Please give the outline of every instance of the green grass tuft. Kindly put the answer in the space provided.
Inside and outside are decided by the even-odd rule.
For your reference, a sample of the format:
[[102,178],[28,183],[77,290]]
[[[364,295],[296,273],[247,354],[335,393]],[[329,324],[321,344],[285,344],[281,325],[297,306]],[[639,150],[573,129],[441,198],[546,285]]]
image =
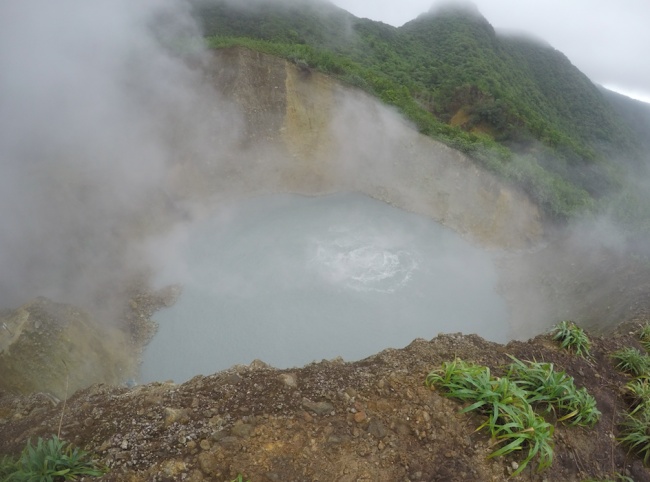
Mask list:
[[591,343],[584,330],[571,321],[562,321],[555,326],[551,331],[554,340],[558,340],[561,344],[562,348],[573,351],[576,354],[584,357],[588,357]]
[[646,466],[650,461],[650,411],[645,410],[637,413],[625,413],[623,422],[620,424],[621,435],[618,440],[632,452],[642,457]]
[[513,405],[506,405],[503,415],[503,422],[495,426],[494,436],[498,442],[506,442],[506,445],[490,454],[489,458],[508,454],[528,447],[528,452],[525,458],[511,475],[516,476],[522,471],[534,457],[538,455],[538,472],[552,466],[554,445],[552,438],[554,431],[554,427],[535,412],[530,404],[520,407]]
[[601,413],[597,408],[595,399],[583,388],[579,389],[575,386],[574,379],[562,371],[555,371],[552,363],[529,362],[525,363],[511,356],[513,363],[509,366],[508,377],[517,380],[518,384],[528,392],[527,401],[533,405],[545,407],[547,411],[553,411],[558,417],[558,421],[564,422],[570,425],[592,426],[599,420]]
[[627,347],[615,352],[611,355],[614,360],[617,361],[616,368],[623,371],[638,377],[641,377],[650,375],[650,357],[641,353],[638,349],[629,347]]
[[242,474],[238,474],[238,476],[230,482],[250,482],[250,480],[244,481],[243,475]]
[[650,380],[646,378],[638,378],[629,382],[626,386],[626,392],[629,403],[630,403],[631,413],[635,413],[638,411],[650,410]]
[[64,480],[75,480],[80,476],[100,476],[106,473],[106,469],[97,465],[86,452],[62,441],[56,435],[47,441],[39,437],[35,446],[29,441],[18,460],[5,456],[0,460],[0,475],[4,482],[30,482],[34,481],[49,482]]
[[511,356],[513,361],[505,377],[495,377],[491,375],[489,368],[457,359],[442,364],[440,368],[429,372],[424,385],[444,389],[443,395],[470,403],[461,412],[476,411],[488,417],[476,430],[486,429],[501,446],[488,457],[496,457],[527,449],[527,454],[512,476],[520,474],[534,457],[538,459],[538,470],[542,470],[552,465],[554,426],[534,411],[534,407],[541,406],[559,415],[558,420],[572,425],[591,426],[597,422],[600,416],[595,400],[584,388],[579,390],[575,386],[572,378],[561,372],[554,371],[552,364],[531,362],[525,363]]
[[650,351],[650,323],[646,323],[641,329],[639,336],[640,343],[641,343],[646,350]]
[[612,479],[587,479],[581,482],[633,482],[635,481],[631,478],[627,476],[617,473],[613,476],[616,478]]

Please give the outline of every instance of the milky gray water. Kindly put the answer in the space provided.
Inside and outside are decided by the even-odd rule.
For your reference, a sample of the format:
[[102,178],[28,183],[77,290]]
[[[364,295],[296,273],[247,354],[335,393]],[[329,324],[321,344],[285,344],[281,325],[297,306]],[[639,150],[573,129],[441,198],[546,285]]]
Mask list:
[[300,366],[313,361],[341,356],[346,360],[358,360],[388,347],[401,348],[417,337],[430,339],[441,332],[477,333],[490,340],[503,342],[508,339],[506,303],[496,293],[497,275],[490,255],[471,245],[454,232],[425,217],[406,212],[360,194],[339,194],[321,197],[278,195],[256,198],[224,207],[209,219],[193,227],[187,243],[180,247],[184,291],[175,305],[156,314],[160,329],[144,353],[141,381],[168,380],[182,382],[198,374],[208,374],[258,358],[278,368]]

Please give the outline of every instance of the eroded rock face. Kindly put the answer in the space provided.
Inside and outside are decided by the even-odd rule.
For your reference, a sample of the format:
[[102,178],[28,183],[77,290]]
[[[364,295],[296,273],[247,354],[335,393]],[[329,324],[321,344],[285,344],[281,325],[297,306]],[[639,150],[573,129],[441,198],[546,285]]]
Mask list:
[[188,157],[177,172],[175,185],[181,195],[196,199],[246,197],[264,193],[285,192],[314,195],[336,192],[360,192],[406,210],[431,217],[485,246],[512,248],[526,247],[540,240],[543,230],[538,209],[523,193],[505,185],[461,153],[420,134],[397,113],[361,91],[344,85],[320,73],[307,71],[281,59],[240,48],[217,50],[206,70],[207,79],[223,97],[235,102],[241,116],[232,121],[240,124],[240,137],[235,146],[214,145],[215,162],[193,162]]
[[62,399],[80,389],[95,383],[119,384],[135,376],[136,358],[127,348],[132,346],[125,333],[115,328],[100,325],[85,312],[73,306],[54,302],[41,297],[0,318],[0,390],[23,393],[43,391]]

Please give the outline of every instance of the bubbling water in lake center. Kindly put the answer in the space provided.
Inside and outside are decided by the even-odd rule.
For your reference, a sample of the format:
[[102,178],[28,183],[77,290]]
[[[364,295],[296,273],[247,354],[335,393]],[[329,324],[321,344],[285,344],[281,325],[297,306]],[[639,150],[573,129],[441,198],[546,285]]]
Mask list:
[[508,340],[508,314],[505,302],[497,293],[497,273],[490,254],[464,240],[461,236],[431,219],[407,212],[362,195],[353,193],[316,197],[276,195],[253,198],[225,206],[208,219],[194,225],[180,253],[184,291],[175,305],[156,314],[160,329],[144,353],[141,374],[141,382],[172,379],[179,383],[199,374],[208,374],[258,358],[278,368],[301,366],[312,361],[340,356],[347,360],[358,360],[388,347],[401,348],[416,338],[431,338],[442,332],[476,333],[490,340],[501,342]]

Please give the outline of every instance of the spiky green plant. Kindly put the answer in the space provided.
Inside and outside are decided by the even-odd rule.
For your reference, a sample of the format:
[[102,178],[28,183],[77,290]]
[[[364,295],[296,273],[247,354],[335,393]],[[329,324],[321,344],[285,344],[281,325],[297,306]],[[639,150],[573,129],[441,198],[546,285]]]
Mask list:
[[616,482],[635,482],[632,478],[621,474],[615,474],[616,480]]
[[616,480],[615,482],[634,482],[634,480],[630,477],[620,474],[615,474]]
[[0,480],[4,481],[9,479],[6,478],[16,471],[16,462],[12,458],[5,455],[0,458]]
[[3,476],[3,482],[52,482],[64,480],[75,480],[80,476],[102,476],[107,470],[99,466],[91,459],[87,453],[71,444],[67,444],[54,435],[49,441],[39,437],[35,446],[29,441],[17,461],[5,456],[0,463],[0,472]]
[[554,427],[534,411],[534,406],[540,406],[557,414],[558,420],[572,425],[591,426],[597,422],[601,414],[596,407],[596,401],[585,388],[577,389],[572,378],[564,372],[555,371],[552,363],[524,362],[510,355],[513,362],[508,368],[505,377],[492,377],[489,368],[457,359],[442,364],[440,368],[432,370],[425,379],[425,386],[442,388],[446,396],[470,403],[461,412],[477,411],[488,417],[476,430],[487,428],[492,438],[503,445],[492,453],[490,457],[505,455],[518,450],[528,450],[527,455],[513,475],[519,474],[535,456],[539,458],[538,469],[541,470],[551,465],[553,457],[553,447],[552,438]]
[[626,347],[615,352],[611,355],[613,359],[617,361],[616,368],[620,370],[631,374],[638,377],[650,375],[650,357],[641,353],[638,349],[630,347]]
[[512,410],[526,409],[529,404],[526,400],[526,392],[519,387],[516,382],[506,377],[492,379],[487,390],[479,394],[475,403],[464,409],[464,411],[469,411],[478,408],[488,416],[488,421],[478,428],[487,427],[493,437],[497,437],[502,422],[510,419]]
[[587,479],[581,482],[633,482],[635,481],[631,478],[627,476],[617,473],[615,474],[614,475],[614,479]]
[[485,372],[487,372],[487,379],[489,379],[489,368],[466,362],[458,358],[450,362],[443,362],[441,368],[431,371],[426,378],[425,385],[431,387],[438,385],[446,387],[461,388],[465,388],[470,389],[476,386],[479,381],[485,379]]
[[646,350],[650,351],[650,323],[647,323],[642,326],[639,336],[639,338],[640,342]]
[[[237,478],[231,481],[232,482],[244,482],[242,474],[238,474]],[[250,480],[249,480],[245,482],[250,482]]]
[[618,474],[615,474],[615,482],[634,482],[634,480],[630,477],[620,474],[616,473]]
[[452,362],[445,362],[439,370],[432,371],[426,379],[425,384],[430,387],[437,385],[445,389],[444,396],[460,400],[473,402],[460,412],[478,411],[488,416],[488,421],[479,428],[488,427],[494,437],[494,429],[500,416],[504,413],[503,407],[509,405],[523,406],[527,404],[525,392],[507,378],[496,378],[491,376],[489,368],[469,363],[457,359]]
[[650,461],[650,412],[646,410],[635,413],[626,413],[623,415],[624,419],[620,426],[621,431],[621,435],[618,440],[632,452],[642,457],[646,466]]
[[527,448],[528,452],[525,458],[511,475],[515,476],[519,474],[535,456],[539,456],[538,472],[551,466],[553,459],[553,438],[554,427],[535,412],[531,405],[527,404],[521,407],[512,405],[505,407],[502,417],[504,423],[496,424],[494,435],[497,441],[507,443],[487,456],[490,458],[504,455]]
[[560,342],[562,348],[572,351],[579,356],[588,357],[591,345],[591,343],[587,335],[583,329],[579,327],[572,321],[560,321],[551,331],[554,340],[556,340]]
[[638,378],[629,382],[626,386],[626,391],[627,397],[630,403],[631,413],[634,413],[640,410],[646,410],[650,409],[650,380],[647,378]]
[[602,413],[598,410],[595,398],[589,394],[586,388],[582,387],[574,393],[572,402],[573,404],[574,410],[561,418],[560,421],[565,421],[566,419],[570,419],[569,424],[574,425],[587,426],[592,427],[599,420]]
[[554,409],[556,405],[560,408],[565,406],[568,402],[575,389],[573,378],[568,376],[565,372],[561,372],[555,371],[552,363],[536,362],[524,362],[516,358],[511,356],[513,362],[508,368],[508,377],[517,380],[520,386],[526,389],[528,393],[528,401],[533,404],[544,405],[549,411]]
[[539,455],[539,471],[552,464],[553,447],[552,442],[553,426],[536,414],[526,399],[528,393],[507,377],[492,377],[489,368],[469,363],[457,359],[452,362],[444,362],[440,369],[431,371],[424,382],[428,386],[439,386],[445,390],[445,396],[471,402],[462,412],[477,411],[486,415],[487,419],[477,430],[487,428],[494,439],[505,444],[493,452],[490,457],[505,455],[520,450],[528,449],[528,453],[513,475],[519,474],[535,456]]
[[553,363],[537,362],[524,362],[511,356],[513,362],[508,369],[508,377],[517,381],[518,385],[527,391],[527,401],[536,406],[543,406],[546,410],[555,412],[559,421],[565,422],[571,425],[592,426],[599,420],[601,413],[597,408],[595,399],[583,388],[579,389],[575,386],[574,379],[562,371],[555,371]]

